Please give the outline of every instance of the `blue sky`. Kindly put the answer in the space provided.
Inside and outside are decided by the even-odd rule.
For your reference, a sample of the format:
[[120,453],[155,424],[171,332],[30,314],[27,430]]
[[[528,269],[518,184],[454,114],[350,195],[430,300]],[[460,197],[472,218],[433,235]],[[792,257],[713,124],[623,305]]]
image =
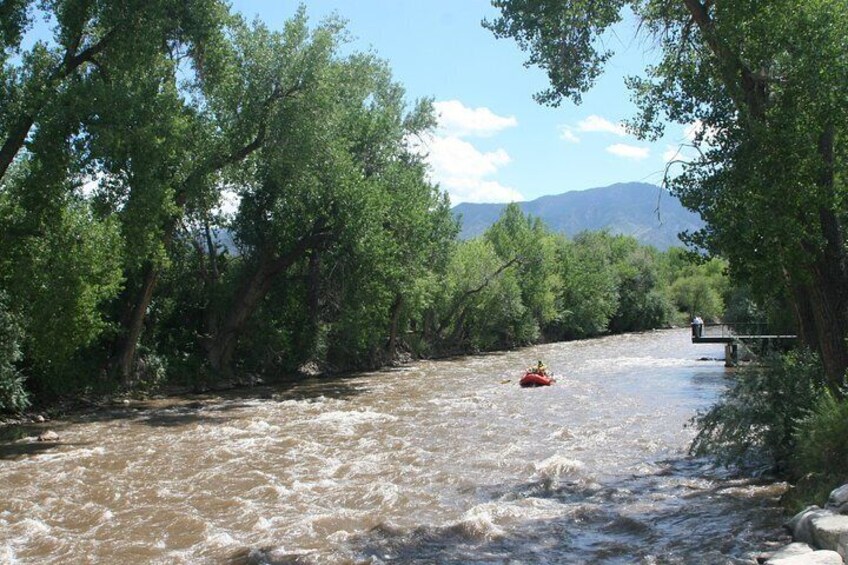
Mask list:
[[[316,23],[334,12],[346,19],[356,49],[371,49],[388,61],[397,80],[407,88],[408,98],[433,97],[440,116],[440,127],[428,145],[432,179],[451,195],[452,203],[530,200],[546,195],[632,181],[660,183],[666,163],[688,137],[689,129],[676,124],[668,125],[665,138],[655,143],[642,142],[624,132],[619,123],[636,113],[623,77],[641,73],[647,62],[657,55],[649,39],[636,35],[634,22],[625,22],[605,41],[617,52],[600,81],[578,107],[567,101],[558,108],[539,106],[531,96],[547,86],[547,78],[540,69],[523,67],[525,56],[512,40],[498,40],[479,23],[498,14],[487,0],[311,0],[305,3],[309,18]],[[277,30],[296,11],[299,1],[235,0],[232,6],[250,19],[258,17]]]

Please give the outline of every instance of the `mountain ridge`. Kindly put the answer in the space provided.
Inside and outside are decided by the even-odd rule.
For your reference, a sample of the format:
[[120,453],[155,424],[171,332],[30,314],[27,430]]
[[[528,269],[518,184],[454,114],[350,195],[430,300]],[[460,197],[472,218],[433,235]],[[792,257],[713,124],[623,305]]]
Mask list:
[[[517,202],[524,213],[542,219],[551,230],[572,237],[582,231],[609,230],[612,234],[631,235],[642,243],[664,250],[674,246],[683,246],[677,235],[684,231],[694,231],[703,227],[704,223],[699,215],[684,208],[678,199],[660,187],[647,183],[629,182],[577,191],[570,191],[555,195],[546,195],[531,201]],[[459,219],[461,227],[460,239],[468,239],[480,235],[497,220],[507,204],[499,203],[460,203],[451,210]]]

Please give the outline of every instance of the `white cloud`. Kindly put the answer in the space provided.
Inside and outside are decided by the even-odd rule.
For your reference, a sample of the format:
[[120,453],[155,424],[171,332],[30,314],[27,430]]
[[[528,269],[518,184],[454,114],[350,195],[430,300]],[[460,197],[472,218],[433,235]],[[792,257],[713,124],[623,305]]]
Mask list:
[[462,202],[508,202],[525,200],[517,190],[491,178],[512,161],[506,149],[500,148],[486,152],[462,138],[471,137],[490,137],[506,129],[517,125],[517,119],[512,116],[506,117],[497,115],[486,107],[470,108],[457,100],[434,102],[439,124],[436,133],[411,141],[412,146],[425,155],[430,168],[429,177],[450,195],[452,205]]
[[580,132],[593,132],[610,133],[620,137],[626,136],[627,134],[624,125],[620,123],[616,124],[598,115],[591,115],[577,123],[577,127]]
[[456,137],[441,137],[435,136],[432,141],[429,148],[429,162],[442,176],[459,177],[481,177],[495,173],[499,167],[506,165],[510,162],[510,156],[502,149],[486,153],[481,152],[471,144]]
[[629,159],[638,160],[642,160],[648,157],[650,152],[649,148],[636,146],[625,144],[615,144],[607,147],[605,151],[617,156]]
[[627,133],[624,125],[620,123],[614,123],[605,118],[593,114],[578,122],[576,126],[568,125],[564,125],[560,127],[560,139],[573,144],[580,143],[581,140],[577,133],[601,133],[612,134],[619,137],[625,137]]
[[523,196],[516,190],[489,178],[512,161],[505,149],[500,148],[489,152],[482,152],[470,143],[455,136],[442,136],[434,135],[422,140],[421,150],[427,153],[427,161],[430,166],[430,178],[450,194],[452,204],[463,202],[507,202],[524,200]]
[[517,125],[517,119],[513,116],[506,117],[495,114],[487,107],[469,108],[457,100],[434,102],[434,107],[438,115],[439,129],[440,133],[446,136],[461,137],[474,136],[489,137],[503,130]]
[[569,126],[564,126],[560,128],[560,139],[561,139],[567,142],[576,144],[580,142],[580,138],[574,133],[573,129]]
[[448,179],[443,185],[443,188],[449,188],[444,185],[450,183],[449,191],[451,198],[451,204],[454,205],[464,202],[488,203],[499,202],[512,202],[523,201],[524,197],[520,193],[513,189],[503,185],[496,181],[489,181],[481,179]]

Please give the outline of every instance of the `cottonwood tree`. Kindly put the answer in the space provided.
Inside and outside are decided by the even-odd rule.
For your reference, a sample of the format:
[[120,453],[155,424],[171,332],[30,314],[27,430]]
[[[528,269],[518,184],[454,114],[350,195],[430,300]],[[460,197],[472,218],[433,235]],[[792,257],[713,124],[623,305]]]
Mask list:
[[485,238],[479,237],[459,244],[453,254],[441,282],[442,291],[433,306],[431,328],[428,338],[438,348],[446,351],[489,350],[501,347],[512,347],[530,342],[539,337],[539,330],[522,299],[518,278],[515,271],[519,259],[515,257],[505,261],[498,255],[492,243]]
[[[247,171],[256,166],[255,156],[271,144],[289,142],[274,135],[274,123],[282,120],[282,107],[292,99],[303,96],[308,84],[316,80],[316,67],[327,48],[322,41],[313,41],[309,34],[305,12],[301,9],[281,33],[273,33],[260,23],[248,24],[235,17],[226,18],[225,40],[208,41],[194,68],[194,80],[179,91],[185,106],[170,114],[175,122],[173,131],[161,141],[174,149],[168,156],[179,160],[169,166],[166,161],[157,168],[165,173],[159,184],[164,190],[149,192],[154,199],[159,193],[160,202],[158,218],[145,215],[146,221],[154,224],[152,248],[139,254],[141,259],[135,285],[128,291],[122,318],[122,333],[116,345],[112,361],[113,370],[126,380],[131,376],[146,315],[155,297],[155,290],[171,246],[193,240],[199,235],[183,229],[188,219],[193,218],[205,224],[211,210],[221,203],[224,189],[241,181]],[[210,311],[206,335],[209,340],[216,322]],[[327,27],[327,33],[335,33],[339,27],[334,23]],[[209,245],[210,261],[214,261],[215,246]],[[210,281],[209,293],[213,291],[214,281]],[[174,243],[178,233],[183,241]]]
[[631,9],[641,23],[640,29],[661,47],[661,61],[647,69],[645,77],[629,79],[640,112],[630,125],[641,136],[654,139],[662,133],[662,117],[683,124],[699,124],[699,157],[681,165],[683,171],[668,182],[687,207],[699,212],[708,224],[705,230],[691,236],[692,241],[729,258],[731,272],[766,294],[774,284],[783,284],[791,302],[802,340],[820,353],[831,390],[838,395],[848,366],[848,264],[844,236],[846,145],[848,90],[844,88],[848,65],[844,30],[848,28],[848,4],[843,0],[715,2],[711,0],[608,0],[590,3],[576,0],[506,0],[493,2],[502,16],[485,24],[499,37],[513,37],[529,54],[528,64],[541,66],[550,77],[551,87],[535,96],[540,102],[555,105],[567,98],[577,102],[592,85],[611,55],[601,38]]
[[561,285],[555,259],[555,237],[539,218],[523,214],[518,204],[512,203],[505,208],[500,217],[485,233],[484,237],[491,242],[498,256],[505,262],[515,259],[515,273],[521,289],[522,301],[527,308],[527,319],[525,323],[535,326],[535,333],[540,333],[557,315],[555,303]]
[[[437,248],[453,232],[440,228],[450,217],[446,202],[426,179],[423,158],[412,150],[408,137],[425,132],[434,123],[429,102],[422,102],[406,112],[403,90],[393,81],[385,63],[368,54],[340,55],[341,27],[331,20],[309,32],[303,17],[291,20],[282,34],[255,29],[249,40],[257,51],[252,60],[280,62],[280,69],[268,69],[262,76],[295,88],[265,115],[265,140],[234,177],[242,200],[232,229],[244,252],[232,292],[219,306],[207,346],[208,363],[215,373],[230,373],[236,348],[272,290],[286,296],[286,285],[302,289],[306,310],[302,326],[291,330],[301,344],[309,344],[322,325],[351,357],[382,347],[393,349],[412,280],[438,255]],[[327,305],[328,292],[334,293],[336,308]],[[301,277],[305,284],[293,281]]]
[[[140,69],[151,49],[157,51],[185,43],[199,45],[211,19],[217,18],[224,4],[210,0],[197,0],[186,2],[171,0],[127,0],[123,1],[55,0],[40,2],[21,0],[10,0],[0,4],[0,54],[3,103],[0,107],[0,180],[4,177],[13,161],[25,147],[31,132],[39,127],[39,121],[56,113],[56,105],[65,102],[75,83],[95,75],[101,75],[105,65],[128,65]],[[24,41],[38,18],[54,24],[51,38],[38,38],[31,47],[26,48]]]
[[[137,265],[154,256],[161,256],[162,224],[173,208],[174,176],[184,158],[188,113],[176,79],[179,66],[199,71],[210,41],[220,34],[220,27],[228,12],[225,4],[216,0],[180,1],[170,0],[128,1],[59,0],[42,2],[3,2],[2,6],[2,101],[0,108],[0,190],[9,206],[3,231],[4,253],[11,257],[10,290],[27,320],[26,363],[38,365],[38,375],[56,373],[62,362],[80,354],[80,347],[91,346],[118,327],[105,306],[119,293],[122,283],[130,293],[136,281]],[[34,29],[39,19],[50,23],[49,33]],[[96,369],[86,366],[65,374],[96,373]]]
[[573,241],[563,241],[558,248],[557,263],[563,283],[558,298],[558,306],[559,314],[556,326],[557,337],[572,338],[583,338],[608,332],[610,321],[618,309],[620,302],[617,277],[614,266],[616,259],[614,255],[613,244],[614,237],[605,232],[583,232],[576,235]]

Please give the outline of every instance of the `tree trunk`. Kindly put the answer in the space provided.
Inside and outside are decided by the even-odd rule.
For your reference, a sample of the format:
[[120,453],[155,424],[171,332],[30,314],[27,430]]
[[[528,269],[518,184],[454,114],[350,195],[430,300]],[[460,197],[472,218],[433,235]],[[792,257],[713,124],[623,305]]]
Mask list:
[[825,124],[818,142],[818,152],[821,159],[821,172],[817,183],[820,193],[819,221],[821,234],[825,243],[823,250],[817,253],[812,269],[814,274],[811,296],[813,312],[818,328],[819,349],[830,389],[840,399],[842,395],[842,388],[848,367],[848,345],[846,341],[848,326],[848,262],[846,258],[844,233],[839,219],[830,203],[837,201],[834,194],[834,144],[835,130],[832,124]]
[[246,323],[255,311],[264,297],[270,289],[275,275],[286,266],[263,257],[255,271],[239,286],[233,303],[213,338],[208,351],[208,359],[213,370],[217,373],[223,375],[228,375],[230,371],[232,358],[238,338]]
[[318,249],[327,238],[328,234],[322,231],[320,222],[310,235],[300,239],[288,253],[275,258],[269,253],[263,252],[256,269],[239,287],[232,303],[211,341],[207,353],[208,359],[213,370],[222,375],[228,375],[231,371],[231,364],[236,345],[247,323],[270,290],[275,277],[290,268],[295,262],[304,257],[310,249]]
[[814,351],[818,351],[816,322],[813,313],[813,308],[809,296],[809,291],[806,285],[795,282],[790,274],[786,271],[785,275],[788,288],[790,292],[789,302],[792,308],[796,323],[798,335],[802,344]]
[[141,336],[147,311],[150,305],[158,276],[158,270],[149,264],[145,269],[142,284],[136,299],[128,310],[128,314],[125,318],[123,324],[125,332],[118,344],[117,351],[111,363],[111,370],[125,386],[131,385],[134,365],[138,343]]
[[211,230],[207,221],[205,221],[205,232],[206,236],[207,252],[209,256],[209,269],[203,269],[205,299],[204,318],[204,334],[201,338],[202,347],[207,348],[218,322],[214,298],[217,286],[220,276],[217,255],[217,251],[213,240]]
[[0,149],[0,179],[2,179],[18,153],[25,143],[30,130],[34,122],[34,118],[29,115],[24,115],[11,131]]
[[465,324],[466,310],[463,308],[458,317],[455,324],[454,329],[449,339],[449,342],[452,347],[458,347],[463,339],[466,328]]
[[845,318],[846,308],[845,292],[847,280],[833,277],[835,266],[824,258],[818,260],[814,266],[815,274],[814,282],[810,285],[809,294],[813,317],[816,323],[818,350],[822,360],[830,390],[840,399],[842,395],[841,389],[848,367],[848,347],[846,347],[846,322]]
[[404,298],[398,293],[390,311],[390,319],[389,336],[386,347],[386,352],[389,359],[393,359],[397,351],[397,346],[398,326],[404,303]]
[[314,337],[320,322],[321,272],[321,266],[320,253],[316,250],[311,253],[309,257],[307,292],[307,305],[309,318],[311,341],[314,341]]

